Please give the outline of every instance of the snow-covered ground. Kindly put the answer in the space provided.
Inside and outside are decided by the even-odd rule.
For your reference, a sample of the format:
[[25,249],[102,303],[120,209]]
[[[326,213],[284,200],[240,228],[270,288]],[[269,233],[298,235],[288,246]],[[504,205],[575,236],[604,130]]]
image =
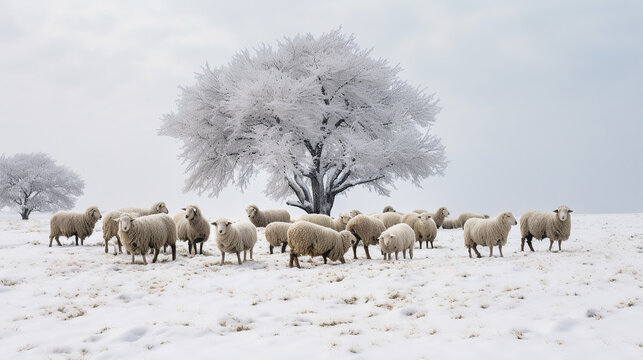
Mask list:
[[63,241],[64,247],[48,247],[48,218],[41,217],[28,221],[0,218],[0,352],[2,358],[91,358],[100,359],[145,358],[154,359],[187,355],[197,358],[221,358],[225,357],[326,359],[331,358],[504,358],[508,359],[557,358],[643,358],[643,214],[609,215],[573,215],[572,238],[563,244],[563,252],[546,252],[548,242],[535,242],[536,253],[520,253],[518,225],[512,229],[504,258],[489,258],[485,247],[482,259],[469,259],[462,244],[462,230],[439,230],[436,249],[415,249],[415,259],[385,262],[374,249],[377,259],[365,261],[363,250],[358,251],[359,260],[348,260],[346,264],[323,265],[321,258],[302,257],[302,269],[287,268],[288,254],[268,255],[267,245],[261,232],[254,260],[239,266],[230,261],[219,267],[220,256],[212,239],[206,244],[207,256],[187,256],[187,245],[180,242],[177,261],[171,262],[168,255],[160,255],[160,264],[130,265],[130,256],[105,254],[99,227],[84,247],[71,246],[72,240]]

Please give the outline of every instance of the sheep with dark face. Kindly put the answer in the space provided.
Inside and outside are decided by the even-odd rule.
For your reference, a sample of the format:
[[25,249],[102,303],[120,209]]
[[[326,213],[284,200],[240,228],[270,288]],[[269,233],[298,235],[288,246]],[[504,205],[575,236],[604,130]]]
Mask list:
[[179,240],[186,241],[188,242],[189,255],[194,247],[195,256],[197,253],[197,244],[200,244],[200,249],[199,253],[203,255],[203,244],[208,240],[210,232],[210,225],[200,209],[195,205],[190,205],[182,209],[183,211],[174,216],[174,220],[177,230],[177,236]]
[[68,237],[75,236],[75,244],[78,245],[78,241],[80,237],[81,245],[84,245],[84,239],[88,237],[93,233],[96,222],[101,218],[101,213],[97,207],[90,207],[83,213],[58,212],[53,215],[50,220],[50,224],[49,247],[51,247],[54,238],[59,246],[63,245],[59,241],[60,236]]
[[511,212],[507,211],[499,214],[496,218],[490,219],[483,219],[473,218],[468,220],[464,225],[464,242],[469,254],[470,259],[472,257],[471,250],[472,248],[479,259],[481,256],[477,249],[477,245],[486,246],[490,248],[490,258],[493,254],[493,246],[499,246],[500,257],[503,257],[502,248],[506,244],[511,226],[516,225],[517,221]]
[[250,259],[253,259],[253,248],[257,240],[257,232],[256,228],[252,223],[244,221],[235,223],[233,223],[225,218],[220,218],[211,224],[216,227],[216,235],[217,245],[221,253],[221,265],[225,264],[224,263],[226,253],[235,253],[237,256],[239,266],[242,263],[240,254],[243,250],[244,256],[243,261],[246,261],[246,255],[249,250]]
[[265,227],[269,224],[276,221],[285,222],[290,222],[290,215],[288,211],[280,209],[275,209],[261,210],[255,205],[249,205],[246,209],[246,213],[250,222],[257,227]]
[[571,232],[571,214],[573,211],[563,204],[552,212],[530,211],[523,214],[520,218],[521,240],[521,251],[524,251],[525,239],[532,253],[534,250],[531,239],[535,238],[539,240],[546,238],[550,239],[549,252],[556,240],[558,243],[559,251],[561,251],[561,245],[562,241],[568,240]]

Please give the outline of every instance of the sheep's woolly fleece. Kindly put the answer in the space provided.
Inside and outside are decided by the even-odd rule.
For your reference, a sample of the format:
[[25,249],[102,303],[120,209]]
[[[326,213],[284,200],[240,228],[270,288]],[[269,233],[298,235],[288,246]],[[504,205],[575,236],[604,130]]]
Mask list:
[[60,236],[68,237],[76,236],[81,240],[81,244],[84,244],[84,239],[88,237],[93,233],[96,222],[100,219],[101,213],[97,207],[90,207],[83,213],[59,212],[53,215],[50,220],[50,233],[49,237],[50,241],[49,245],[51,246],[54,239],[58,242]]
[[327,253],[328,258],[333,261],[338,261],[343,258],[345,254],[351,246],[351,240],[355,240],[355,237],[349,232],[345,230],[338,232],[324,226],[304,221],[298,221],[289,228],[288,233],[288,244],[291,249],[291,253],[298,255],[321,256]]
[[249,205],[246,209],[246,213],[250,222],[257,227],[265,227],[269,224],[273,222],[290,222],[290,215],[287,210],[279,209],[273,209],[261,210],[255,205]]
[[112,359],[131,358],[133,353],[148,359],[192,357],[251,358],[277,349],[282,358],[305,357],[312,360],[332,358],[394,358],[479,359],[593,358],[640,359],[643,342],[640,331],[643,314],[643,255],[643,214],[587,215],[574,213],[572,232],[562,252],[520,252],[520,228],[512,226],[504,256],[470,261],[462,248],[463,229],[439,230],[435,249],[414,249],[414,259],[386,262],[380,259],[366,260],[363,249],[358,248],[359,261],[346,256],[346,264],[324,264],[321,258],[300,257],[301,270],[287,268],[289,254],[270,254],[261,228],[255,250],[255,259],[238,266],[219,266],[220,256],[214,240],[204,244],[205,256],[187,257],[187,244],[179,242],[177,261],[161,255],[157,264],[131,265],[129,255],[104,254],[100,224],[82,247],[72,245],[73,240],[60,239],[64,246],[48,248],[49,215],[35,214],[26,222],[14,213],[0,212],[0,297],[0,352],[5,359]]

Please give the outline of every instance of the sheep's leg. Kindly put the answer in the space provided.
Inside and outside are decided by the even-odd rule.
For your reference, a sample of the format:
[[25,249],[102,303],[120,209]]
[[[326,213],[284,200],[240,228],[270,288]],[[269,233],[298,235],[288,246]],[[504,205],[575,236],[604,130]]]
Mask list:
[[79,239],[81,240],[81,246],[84,246],[84,238]]
[[[434,248],[433,241],[434,240],[430,240],[431,248],[433,249]],[[428,244],[427,242],[427,246],[428,248]]]
[[176,245],[174,244],[175,245],[171,245],[172,255],[172,260],[176,260]]
[[238,264],[241,265],[242,263],[240,255],[240,253],[238,250],[236,253],[238,260]]
[[294,256],[292,252],[290,254],[289,263],[289,267],[292,268],[293,266]]
[[156,263],[160,250],[161,249],[158,248],[154,249],[154,256],[152,262],[152,263]]
[[322,255],[324,262],[324,264],[327,264],[327,256],[326,255]]
[[247,252],[245,249],[243,253],[244,255],[243,260],[245,263],[246,259]]
[[398,260],[398,253],[400,252],[396,251],[395,254],[395,260]]
[[166,253],[168,244],[167,243],[163,245],[163,251],[164,255]]
[[119,250],[119,252],[122,254],[123,253],[122,248],[122,243],[119,236],[117,234],[116,239],[117,237],[117,242]]
[[478,258],[481,258],[481,255],[477,249],[477,245],[475,242],[473,245],[473,249],[475,252]]
[[401,252],[403,252],[403,258],[406,259],[406,249],[405,249]]
[[409,256],[411,260],[413,257],[413,248],[412,246],[409,250]]
[[226,253],[222,251],[221,254],[221,265],[224,265],[225,254]]
[[357,259],[356,251],[357,247],[357,244],[353,244],[355,245],[352,245],[352,247],[354,255],[354,259]]
[[79,236],[75,235],[75,245],[78,246],[79,245],[78,241],[78,237]]
[[297,267],[300,269],[301,268],[300,265],[298,258],[298,255],[295,255],[294,259]]
[[146,265],[147,265],[146,256],[145,257],[145,252],[142,252],[143,264]]
[[550,244],[549,251],[553,250],[552,249],[553,243],[554,245],[554,240],[550,240]]
[[192,248],[192,244],[189,240],[188,242],[188,246],[189,250],[188,253],[191,254]]
[[284,243],[282,244],[281,253],[285,253],[287,244],[288,243]]
[[422,249],[422,241],[420,241],[419,244],[419,248]]
[[370,253],[369,250],[368,245],[364,245],[364,249],[367,257],[367,259],[371,259]]
[[59,240],[59,236],[56,236],[55,239],[58,245],[61,246],[62,246],[61,242]]
[[109,251],[108,249],[109,241],[108,239],[105,239],[105,253],[108,253]]
[[345,260],[343,255],[340,259],[339,259],[342,264],[345,264]]
[[527,238],[527,243],[531,251],[534,252],[534,249],[532,245],[532,241],[531,238]]
[[[203,242],[201,242],[200,245],[200,253],[202,256],[203,252]],[[196,253],[196,249],[195,247],[195,251]]]
[[274,248],[271,244],[269,247],[269,253],[272,254],[273,254],[273,248]]
[[53,239],[55,237],[51,236],[50,235],[50,240],[49,247],[52,247]]
[[253,260],[253,248],[250,248],[249,252],[250,256],[250,259]]
[[131,253],[132,259],[132,264],[135,264],[135,256],[133,252]]
[[493,255],[493,245],[489,246],[490,251],[489,256],[490,257],[494,256]]
[[562,251],[561,246],[562,240],[558,240],[558,243],[559,251]]
[[526,238],[521,238],[521,252],[524,251],[525,239]]
[[472,258],[471,247],[468,247],[468,254],[470,258]]
[[503,257],[502,248],[502,244],[499,243],[498,245],[500,254],[500,257]]

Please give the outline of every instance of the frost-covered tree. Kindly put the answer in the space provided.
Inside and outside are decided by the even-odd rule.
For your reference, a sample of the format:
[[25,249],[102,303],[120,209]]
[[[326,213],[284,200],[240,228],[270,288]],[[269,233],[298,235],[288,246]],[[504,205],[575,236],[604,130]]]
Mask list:
[[77,197],[83,194],[84,183],[76,173],[66,167],[58,165],[50,157],[43,153],[21,153],[10,157],[0,156],[0,207],[8,206],[18,211],[23,220],[27,220],[32,212],[52,211],[69,209],[73,207]]
[[244,50],[236,54],[228,65],[217,68],[206,66],[196,75],[196,84],[181,89],[177,110],[163,117],[159,134],[178,138],[183,144],[181,157],[187,165],[186,191],[193,190],[215,196],[229,184],[245,189],[256,174],[262,171],[270,175],[265,193],[276,200],[296,196],[286,203],[309,212],[330,214],[336,196],[356,186],[364,186],[382,195],[389,195],[389,189],[398,178],[418,185],[425,177],[442,173],[446,166],[444,146],[430,131],[439,109],[433,95],[410,85],[398,76],[401,69],[397,66],[390,66],[386,60],[372,58],[370,50],[359,49],[353,36],[346,36],[337,30],[316,38],[309,34],[284,39],[274,47],[263,45],[253,52]]

